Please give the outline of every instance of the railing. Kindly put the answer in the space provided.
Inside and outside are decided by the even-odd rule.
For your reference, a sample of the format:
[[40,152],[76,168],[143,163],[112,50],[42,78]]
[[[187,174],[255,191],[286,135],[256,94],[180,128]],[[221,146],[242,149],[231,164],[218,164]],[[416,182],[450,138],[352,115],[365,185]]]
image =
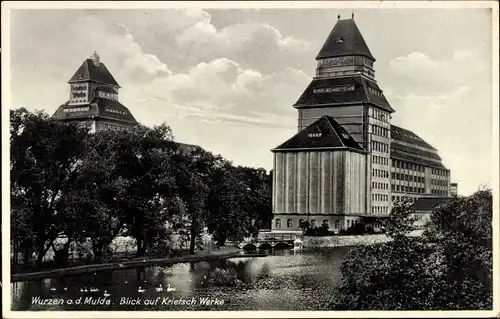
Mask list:
[[274,233],[276,234],[271,233],[269,234],[263,234],[263,239],[260,235],[257,239],[256,237],[257,242],[263,242],[282,241],[294,241],[297,235],[295,234],[284,234]]

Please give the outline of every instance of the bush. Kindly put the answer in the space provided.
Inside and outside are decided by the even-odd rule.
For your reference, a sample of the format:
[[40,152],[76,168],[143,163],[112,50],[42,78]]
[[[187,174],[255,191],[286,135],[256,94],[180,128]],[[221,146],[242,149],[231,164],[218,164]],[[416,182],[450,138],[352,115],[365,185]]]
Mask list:
[[342,280],[332,298],[330,306],[336,310],[486,310],[492,308],[492,198],[491,191],[480,191],[469,197],[457,197],[440,206],[434,211],[422,237],[410,237],[406,236],[413,230],[412,211],[410,204],[404,203],[395,206],[384,226],[392,241],[379,245],[357,247],[351,250],[341,265]]
[[372,226],[370,225],[366,225],[363,223],[358,223],[353,225],[346,229],[342,229],[339,231],[339,235],[359,235],[370,234],[374,234],[375,232]]
[[307,228],[304,233],[305,236],[331,236],[335,235],[335,233],[331,231],[329,231],[329,226],[326,224],[321,225],[323,226],[312,228]]
[[215,286],[235,286],[239,284],[241,284],[241,280],[238,279],[237,273],[235,269],[231,268],[222,268],[218,267],[214,269],[214,271],[210,273],[208,277],[208,281],[209,283],[214,285]]

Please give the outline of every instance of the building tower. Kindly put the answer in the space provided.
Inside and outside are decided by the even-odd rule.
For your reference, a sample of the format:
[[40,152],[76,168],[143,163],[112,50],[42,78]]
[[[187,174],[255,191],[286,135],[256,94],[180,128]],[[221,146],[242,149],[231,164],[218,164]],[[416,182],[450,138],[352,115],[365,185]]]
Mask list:
[[316,76],[298,100],[294,106],[298,111],[298,127],[299,131],[323,115],[331,116],[369,153],[366,162],[366,183],[367,199],[365,205],[366,212],[378,215],[387,215],[390,210],[390,180],[389,182],[391,128],[390,123],[391,115],[394,111],[384,96],[375,79],[374,64],[375,60],[364,40],[353,18],[349,19],[342,19],[338,20],[318,54],[316,58],[317,62]]
[[375,60],[355,23],[353,14],[352,19],[338,19],[316,58],[317,64],[316,75],[294,105],[298,112],[298,133],[287,141],[274,149],[273,186],[273,212],[275,216],[272,227],[273,231],[298,231],[300,222],[308,220],[313,227],[329,222],[330,229],[337,230],[350,227],[361,220],[370,223],[377,228],[380,219],[389,216],[394,201],[406,200],[415,202],[421,197],[445,198],[449,196],[450,190],[449,178],[450,173],[443,164],[437,150],[411,131],[391,124],[391,114],[395,112],[385,97],[375,78],[374,67]]
[[92,132],[105,129],[121,130],[133,127],[138,123],[127,107],[121,104],[118,99],[118,91],[120,87],[95,51],[91,57],[85,60],[68,82],[70,86],[70,95],[69,100],[58,108],[52,117],[60,120],[76,122],[89,125]]

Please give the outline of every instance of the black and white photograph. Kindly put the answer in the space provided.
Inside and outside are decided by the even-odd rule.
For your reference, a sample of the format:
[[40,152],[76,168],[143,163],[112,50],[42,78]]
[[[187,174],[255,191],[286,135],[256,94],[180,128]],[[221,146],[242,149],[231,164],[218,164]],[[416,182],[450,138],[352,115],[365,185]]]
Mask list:
[[499,109],[498,100],[498,1],[398,2],[358,1],[296,2],[24,2],[2,1],[2,312],[4,318],[259,317],[454,316],[498,316],[497,264],[498,258]]

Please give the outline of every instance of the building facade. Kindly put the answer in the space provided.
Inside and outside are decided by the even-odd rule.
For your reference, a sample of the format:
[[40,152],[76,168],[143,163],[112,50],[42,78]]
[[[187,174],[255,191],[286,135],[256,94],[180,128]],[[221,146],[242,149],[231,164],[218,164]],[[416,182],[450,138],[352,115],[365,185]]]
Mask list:
[[85,60],[68,82],[70,86],[70,93],[69,100],[58,108],[52,117],[64,121],[77,122],[88,125],[91,132],[108,129],[115,130],[122,130],[131,128],[139,124],[128,108],[119,102],[119,92],[120,87],[103,62],[100,62],[100,58],[95,52],[90,58]]
[[[391,114],[395,112],[375,80],[374,59],[354,21],[354,16],[350,19],[339,19],[335,25],[317,56],[316,75],[294,106],[298,112],[298,134],[274,150],[273,187],[273,231],[299,231],[299,221],[307,220],[312,227],[327,223],[330,229],[336,230],[345,229],[366,218],[374,220],[388,216],[394,202],[407,198],[412,201],[423,196],[437,196],[446,197],[450,195],[449,170],[443,165],[436,149],[412,132],[391,124]],[[330,137],[335,134],[338,139]]]

